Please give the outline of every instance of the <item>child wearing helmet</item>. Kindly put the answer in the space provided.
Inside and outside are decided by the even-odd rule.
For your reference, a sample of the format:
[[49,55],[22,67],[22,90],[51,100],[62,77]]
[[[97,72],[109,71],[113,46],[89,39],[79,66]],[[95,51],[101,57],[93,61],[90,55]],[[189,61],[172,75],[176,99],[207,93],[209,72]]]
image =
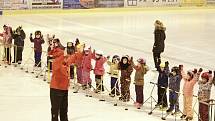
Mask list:
[[179,112],[179,103],[178,99],[179,100],[180,84],[182,78],[180,74],[180,70],[179,67],[175,66],[171,69],[171,73],[169,75],[169,100],[170,106],[168,110],[165,112],[169,113],[173,111],[175,109],[174,115],[175,114]]
[[90,72],[92,69],[91,58],[92,60],[93,55],[91,49],[91,47],[85,47],[84,49],[84,53],[82,62],[81,66],[82,64],[82,82],[83,86],[82,84],[84,90],[91,86],[92,81],[90,77]]
[[157,82],[158,90],[158,101],[156,105],[155,106],[160,108],[163,109],[167,108],[168,104],[167,103],[167,97],[166,92],[168,85],[168,81],[169,69],[169,65],[168,61],[164,63],[161,63],[159,68],[158,69],[159,74],[158,79],[158,84]]
[[[75,47],[73,43],[74,42],[67,42],[67,45],[66,50],[68,55],[71,55],[75,53]],[[70,65],[70,79],[74,79],[74,65],[72,65],[74,64]]]
[[133,69],[129,61],[129,57],[128,56],[123,56],[121,59],[120,63],[119,61],[119,69],[121,72],[120,82],[121,86],[121,97],[119,97],[119,100],[122,100],[124,102],[129,102],[130,100],[130,87],[131,79],[131,75],[133,71]]
[[118,80],[119,76],[119,71],[118,66],[120,59],[121,58],[117,55],[115,55],[112,57],[112,61],[110,61],[109,57],[107,63],[110,67],[109,73],[111,77],[111,93],[109,94],[111,97],[115,97],[115,95],[119,96],[120,95],[119,88]]
[[12,36],[14,40],[15,49],[14,50],[14,59],[13,63],[16,63],[21,64],[22,60],[22,54],[24,47],[24,40],[26,37],[26,35],[24,31],[20,25],[18,28],[17,26],[17,29],[13,32]]
[[212,85],[213,78],[212,77],[212,71],[208,71],[210,72],[205,72],[201,74],[201,77],[202,79],[198,81],[199,87],[198,93],[199,107],[199,112],[200,116],[199,121],[208,121],[209,119],[209,109],[208,105],[205,104],[209,104],[210,100],[210,97]]
[[93,53],[93,58],[95,61],[94,73],[95,75],[96,87],[95,92],[97,93],[101,91],[104,91],[103,80],[103,76],[105,72],[104,65],[104,64],[107,60],[107,58],[103,56],[103,52],[99,50],[95,51],[95,49]]
[[180,117],[183,119],[185,118],[187,120],[192,120],[193,118],[192,104],[193,98],[193,90],[196,83],[199,79],[200,74],[202,71],[201,67],[198,72],[197,69],[195,69],[192,71],[193,70],[187,71],[187,75],[183,70],[183,68],[181,73],[182,75],[182,79],[184,80],[183,93],[183,100],[184,104],[183,111],[183,115]]
[[8,25],[4,25],[3,27],[4,31],[3,33],[0,33],[0,36],[4,37],[3,38],[2,42],[4,46],[4,57],[5,55],[4,59],[6,60],[6,63],[10,65],[11,63],[11,51],[12,37],[12,28],[9,26]]
[[34,51],[35,65],[33,66],[37,67],[41,67],[41,63],[42,49],[42,44],[45,43],[44,39],[43,38],[43,34],[42,36],[41,31],[37,31],[35,32],[35,36],[33,39],[32,34],[31,32],[30,36],[30,40],[33,44],[34,42]]
[[77,87],[75,91],[73,92],[76,93],[77,93],[80,88],[80,86],[84,85],[83,84],[82,79],[82,62],[84,54],[83,50],[84,46],[84,44],[78,44],[78,46],[77,44],[75,48],[77,49],[74,51],[77,51],[73,54],[75,62],[74,65],[76,69],[77,80],[77,84],[78,83],[76,87]]
[[[51,47],[53,43],[54,38],[55,40],[55,35],[52,35],[51,38],[49,34],[47,34],[47,42],[48,46],[47,50],[48,54],[51,50]],[[52,60],[53,58],[49,56],[47,56],[47,66],[50,71],[52,71]]]
[[142,105],[144,100],[143,87],[144,89],[144,76],[147,72],[149,70],[147,64],[146,66],[146,62],[144,58],[139,58],[137,61],[137,65],[135,65],[133,61],[131,63],[133,68],[136,70],[134,80],[135,88],[136,96],[136,100],[135,105],[139,110]]

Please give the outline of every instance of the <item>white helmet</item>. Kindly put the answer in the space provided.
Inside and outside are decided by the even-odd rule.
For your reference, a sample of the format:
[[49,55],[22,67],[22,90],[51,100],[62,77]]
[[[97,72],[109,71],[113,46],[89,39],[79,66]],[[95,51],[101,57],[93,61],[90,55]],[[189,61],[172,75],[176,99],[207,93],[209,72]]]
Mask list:
[[84,51],[88,51],[91,47],[90,46],[86,46],[84,49]]
[[96,53],[97,54],[102,56],[104,54],[103,51],[99,50],[97,50]]

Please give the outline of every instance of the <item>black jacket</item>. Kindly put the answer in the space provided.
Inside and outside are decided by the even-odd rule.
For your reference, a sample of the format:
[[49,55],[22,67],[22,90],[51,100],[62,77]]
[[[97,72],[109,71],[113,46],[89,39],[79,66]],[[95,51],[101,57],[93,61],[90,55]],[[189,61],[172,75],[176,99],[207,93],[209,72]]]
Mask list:
[[166,38],[165,31],[164,29],[155,29],[154,34],[154,40],[153,53],[160,53],[164,52],[165,45],[164,42]]
[[14,40],[14,45],[21,47],[25,46],[24,45],[24,40],[26,37],[26,35],[24,31],[22,30],[20,35],[19,35],[15,33],[12,35],[12,36]]

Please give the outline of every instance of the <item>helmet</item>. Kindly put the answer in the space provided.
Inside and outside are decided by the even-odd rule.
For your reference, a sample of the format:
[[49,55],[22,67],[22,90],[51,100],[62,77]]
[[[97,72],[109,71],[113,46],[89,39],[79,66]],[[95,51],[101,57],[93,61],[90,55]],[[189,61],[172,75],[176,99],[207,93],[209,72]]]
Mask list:
[[76,46],[78,50],[79,49],[82,47],[82,46],[83,45],[79,44]]
[[103,51],[99,50],[98,51],[97,49],[96,54],[102,56],[103,55]]
[[120,61],[120,57],[118,55],[114,55],[112,59],[112,60],[117,59],[119,61]]
[[41,31],[35,31],[35,35],[41,35]]
[[174,73],[179,74],[179,67],[175,66],[173,68],[172,66],[171,72],[176,72]]
[[207,80],[209,80],[209,73],[207,72],[203,72],[205,73],[202,73],[201,77],[203,80],[203,78]]
[[72,47],[73,45],[73,43],[71,42],[67,42],[67,47]]
[[187,71],[187,73],[192,79],[194,76],[194,72],[192,70],[188,70],[190,71]]
[[141,64],[145,64],[146,62],[144,58],[140,58],[136,61],[139,62]]
[[84,49],[84,51],[88,51],[91,47],[90,46],[86,46]]
[[160,66],[162,68],[166,67],[165,66],[165,63],[161,63]]

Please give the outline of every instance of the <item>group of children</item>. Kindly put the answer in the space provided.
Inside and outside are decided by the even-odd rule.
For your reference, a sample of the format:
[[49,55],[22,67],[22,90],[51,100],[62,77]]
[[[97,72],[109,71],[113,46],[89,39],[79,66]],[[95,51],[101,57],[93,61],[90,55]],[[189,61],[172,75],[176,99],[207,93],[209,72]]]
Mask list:
[[[66,48],[61,44],[59,39],[55,38],[55,34],[51,36],[47,35],[48,48],[47,52],[51,51],[51,48],[56,42],[60,49],[66,50],[66,54],[70,57],[72,61],[72,65],[70,65],[70,78],[73,79],[76,70],[77,78],[77,82],[81,85],[83,89],[93,87],[91,78],[89,73],[93,70],[95,77],[96,86],[94,87],[94,91],[97,93],[104,91],[103,78],[105,71],[104,64],[107,63],[110,68],[108,74],[110,74],[111,91],[109,95],[112,97],[119,96],[119,100],[126,102],[130,101],[130,88],[131,80],[134,80],[136,96],[136,100],[135,105],[138,109],[142,106],[144,99],[143,89],[144,87],[144,76],[149,69],[144,58],[139,58],[136,65],[132,57],[126,55],[121,57],[121,59],[118,55],[114,55],[111,60],[109,56],[105,57],[103,52],[99,50],[92,50],[92,48],[84,44],[80,43],[78,39],[74,42],[68,42]],[[180,95],[182,95],[180,92],[180,84],[182,79],[184,80],[183,93],[184,109],[181,118],[185,118],[190,121],[193,117],[192,110],[193,91],[194,85],[198,82],[199,86],[198,99],[199,99],[200,117],[203,121],[207,121],[208,117],[208,108],[204,103],[209,103],[210,95],[212,84],[215,84],[215,79],[212,75],[212,71],[202,73],[202,69],[189,71],[185,72],[182,65],[174,66],[170,71],[169,67],[169,63],[165,62],[160,64],[159,68],[157,68],[158,74],[159,72],[157,87],[158,85],[158,101],[156,105],[163,108],[167,108],[168,106],[166,93],[169,91],[169,100],[170,106],[167,110],[167,113],[172,112],[175,108],[175,113],[179,113],[179,104],[178,100]],[[8,46],[5,46],[5,52],[6,58],[9,63],[10,57],[9,49],[13,38],[14,42],[18,49],[13,51],[18,56],[14,60],[15,64],[17,62],[21,65],[22,57],[22,53],[24,46],[25,33],[20,25],[14,32],[13,32],[11,27],[4,25],[4,32],[0,34],[3,38],[3,43]],[[36,31],[34,39],[30,33],[30,40],[34,45],[34,49],[35,65],[33,66],[41,67],[42,44],[45,42],[42,35],[41,31]],[[51,64],[49,65],[51,71],[52,69],[52,56],[47,56],[47,65]],[[131,75],[134,69],[135,73],[134,79],[131,79]],[[95,67],[92,67],[92,60],[95,60]],[[199,78],[201,74],[201,79]]]
[[[208,121],[209,112],[209,108],[207,104],[209,104],[210,100],[210,96],[212,84],[214,84],[215,86],[215,74],[213,77],[212,75],[212,71],[202,73],[203,69],[201,68],[198,70],[196,69],[185,72],[183,69],[183,65],[176,66],[171,69],[171,72],[169,69],[169,64],[170,63],[166,62],[160,64],[160,68],[158,70],[159,73],[157,87],[158,85],[158,101],[156,105],[157,106],[161,108],[168,108],[167,97],[166,92],[169,91],[169,100],[170,106],[166,111],[167,113],[171,113],[175,108],[175,110],[174,114],[180,113],[184,114],[181,117],[182,119],[191,120],[193,119],[193,110],[192,106],[193,96],[193,92],[195,84],[198,82],[199,86],[198,96],[199,102],[199,112],[200,118],[199,116],[199,121]],[[183,112],[180,112],[179,107],[179,96],[183,94]],[[182,94],[180,91],[180,84],[182,79],[184,83]],[[201,78],[200,80],[200,76],[201,74]]]

